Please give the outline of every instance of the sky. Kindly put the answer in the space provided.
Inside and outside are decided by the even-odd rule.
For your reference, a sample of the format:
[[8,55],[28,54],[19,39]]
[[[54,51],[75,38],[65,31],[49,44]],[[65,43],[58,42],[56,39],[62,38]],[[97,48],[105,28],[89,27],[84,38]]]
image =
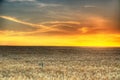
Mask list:
[[120,47],[120,31],[119,18],[120,20],[119,11],[119,0],[1,0],[0,3],[0,45],[5,45],[26,46],[104,46],[111,47],[115,46]]

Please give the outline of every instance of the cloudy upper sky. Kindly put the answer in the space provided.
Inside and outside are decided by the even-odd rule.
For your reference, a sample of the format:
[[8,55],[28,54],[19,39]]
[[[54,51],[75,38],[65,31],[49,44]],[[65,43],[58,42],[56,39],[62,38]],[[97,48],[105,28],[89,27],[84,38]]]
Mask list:
[[0,3],[0,45],[25,45],[54,46],[120,46],[120,37],[119,16],[119,0],[1,0]]

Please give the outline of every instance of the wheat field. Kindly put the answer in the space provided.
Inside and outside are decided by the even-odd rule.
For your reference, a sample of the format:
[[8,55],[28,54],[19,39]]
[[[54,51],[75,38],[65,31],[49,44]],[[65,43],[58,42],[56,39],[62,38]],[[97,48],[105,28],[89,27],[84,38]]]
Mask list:
[[0,80],[120,80],[120,48],[100,48],[72,47],[0,47]]

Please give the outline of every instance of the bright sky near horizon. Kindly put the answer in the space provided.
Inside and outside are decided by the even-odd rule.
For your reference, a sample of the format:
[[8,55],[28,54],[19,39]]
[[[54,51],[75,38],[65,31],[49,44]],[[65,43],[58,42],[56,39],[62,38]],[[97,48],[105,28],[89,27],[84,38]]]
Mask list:
[[110,47],[119,46],[120,48],[120,32],[119,17],[120,19],[119,12],[119,0],[1,0],[0,3],[0,45],[6,45],[27,46],[103,46]]

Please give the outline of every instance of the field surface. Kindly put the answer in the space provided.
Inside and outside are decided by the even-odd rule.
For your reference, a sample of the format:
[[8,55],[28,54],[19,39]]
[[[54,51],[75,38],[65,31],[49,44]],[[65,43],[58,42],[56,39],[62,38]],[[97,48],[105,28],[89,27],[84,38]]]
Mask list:
[[100,48],[80,47],[17,47],[1,46],[0,49],[0,80],[120,80],[120,48]]

